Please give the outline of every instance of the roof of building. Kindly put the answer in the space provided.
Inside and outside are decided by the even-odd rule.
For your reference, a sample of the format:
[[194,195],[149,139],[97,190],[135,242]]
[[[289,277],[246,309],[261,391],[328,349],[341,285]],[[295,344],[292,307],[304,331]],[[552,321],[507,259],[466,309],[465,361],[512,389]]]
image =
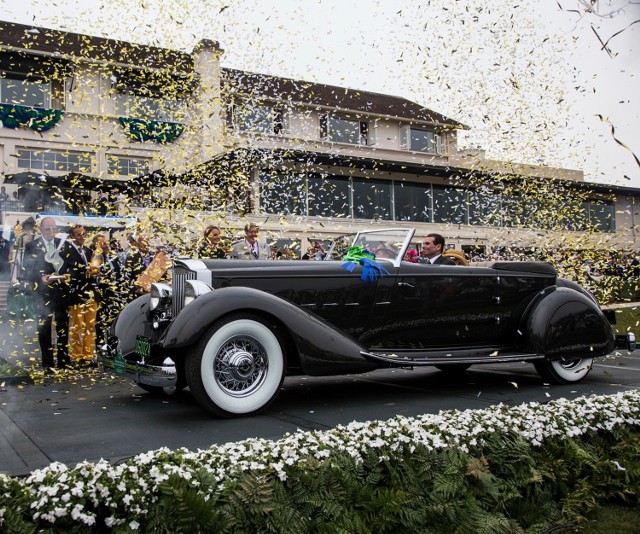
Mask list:
[[188,71],[193,71],[193,57],[189,54],[164,48],[133,43],[117,40],[20,24],[11,22],[0,21],[0,47],[15,50],[20,50],[37,55],[45,54],[54,56],[89,59],[140,68],[155,69],[165,69],[169,67],[173,70]]
[[[0,50],[4,49],[0,64],[2,70],[12,70],[12,65],[22,69],[35,64],[32,56],[43,55],[68,59],[78,58],[109,63],[116,66],[139,70],[153,69],[170,70],[175,77],[194,74],[194,60],[191,54],[174,50],[111,39],[9,22],[0,21]],[[226,95],[239,93],[260,99],[273,99],[306,105],[416,120],[457,128],[466,128],[462,124],[404,98],[395,96],[250,72],[222,67],[222,77]]]
[[234,69],[222,68],[222,77],[224,89],[227,95],[236,94],[320,107],[325,107],[348,111],[355,111],[383,116],[410,119],[448,126],[452,128],[466,128],[464,125],[411,101],[401,97],[305,81],[254,73]]

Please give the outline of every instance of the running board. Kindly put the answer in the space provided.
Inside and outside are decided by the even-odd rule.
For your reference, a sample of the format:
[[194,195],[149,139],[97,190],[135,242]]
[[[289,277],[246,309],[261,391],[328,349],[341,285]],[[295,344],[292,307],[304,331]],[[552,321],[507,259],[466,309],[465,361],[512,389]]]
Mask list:
[[513,352],[501,352],[497,350],[490,353],[484,351],[470,354],[468,350],[462,351],[458,354],[454,352],[443,352],[425,355],[425,353],[413,356],[405,354],[388,353],[377,353],[361,351],[361,355],[368,360],[378,363],[383,363],[397,367],[405,367],[409,366],[413,367],[455,364],[477,364],[518,362],[542,360],[546,357],[543,355],[531,353]]

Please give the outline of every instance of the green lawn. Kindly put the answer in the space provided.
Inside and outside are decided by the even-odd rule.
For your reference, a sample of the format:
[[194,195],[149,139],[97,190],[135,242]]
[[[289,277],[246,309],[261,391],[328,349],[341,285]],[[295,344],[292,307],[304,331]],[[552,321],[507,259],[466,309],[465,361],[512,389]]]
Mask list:
[[615,315],[616,319],[615,328],[619,334],[625,334],[628,332],[634,332],[638,338],[640,335],[640,307],[629,307],[627,308],[623,308],[616,310]]
[[577,527],[573,532],[577,534],[637,534],[640,530],[640,509],[629,506],[623,506],[612,504],[607,504],[595,510],[595,511],[587,517],[587,522]]

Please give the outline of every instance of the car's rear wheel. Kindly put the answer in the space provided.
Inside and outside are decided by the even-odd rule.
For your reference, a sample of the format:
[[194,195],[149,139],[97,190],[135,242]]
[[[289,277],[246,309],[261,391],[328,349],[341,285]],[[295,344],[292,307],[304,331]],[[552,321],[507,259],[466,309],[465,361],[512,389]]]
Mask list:
[[207,332],[187,356],[186,365],[187,382],[192,393],[199,404],[212,413],[225,417],[255,414],[265,409],[276,397],[283,381],[285,366],[284,355],[281,343],[271,328],[252,315],[234,315],[217,322]]
[[565,384],[578,382],[585,378],[591,370],[593,362],[593,358],[583,358],[581,359],[563,359],[551,361],[547,360],[534,363],[535,369],[542,378],[552,383],[559,384]]

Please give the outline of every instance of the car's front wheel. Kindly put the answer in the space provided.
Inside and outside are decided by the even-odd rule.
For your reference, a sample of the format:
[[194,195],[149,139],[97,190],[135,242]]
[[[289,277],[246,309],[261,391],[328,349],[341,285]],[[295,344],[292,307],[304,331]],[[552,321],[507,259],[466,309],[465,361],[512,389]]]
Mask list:
[[563,359],[551,361],[547,360],[533,363],[537,372],[542,378],[552,383],[559,384],[565,384],[578,382],[585,378],[591,370],[593,363],[593,358],[583,358],[581,359]]
[[219,416],[228,417],[255,414],[265,409],[276,398],[284,377],[285,361],[281,343],[271,328],[256,317],[248,315],[235,315],[221,320],[214,324],[188,354],[186,361],[186,376],[189,387],[196,400],[207,410]]

